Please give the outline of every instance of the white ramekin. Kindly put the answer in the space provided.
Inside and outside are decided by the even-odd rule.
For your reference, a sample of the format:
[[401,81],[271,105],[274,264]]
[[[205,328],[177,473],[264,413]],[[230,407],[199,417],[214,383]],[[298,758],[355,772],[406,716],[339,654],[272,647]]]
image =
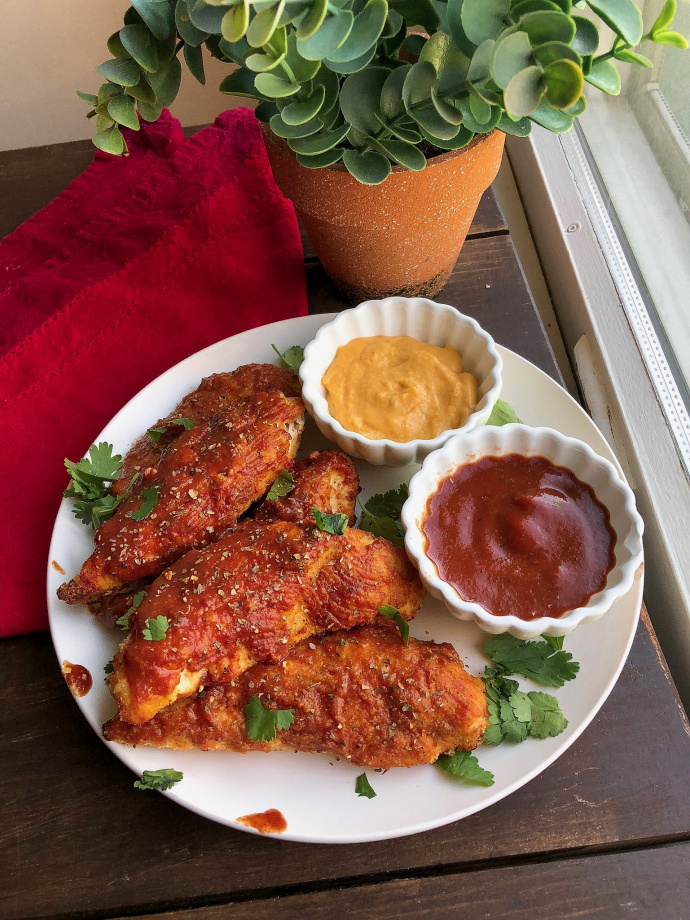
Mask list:
[[[391,297],[383,300],[364,302],[356,308],[343,312],[332,322],[321,327],[314,339],[306,346],[300,372],[303,399],[321,432],[350,455],[377,465],[401,466],[420,461],[455,434],[469,431],[487,420],[500,393],[502,381],[502,361],[491,338],[473,319],[462,314],[452,307],[421,298]],[[438,346],[449,344],[460,353],[464,370],[476,376],[480,398],[476,408],[462,427],[445,431],[432,439],[397,442],[387,439],[370,439],[344,428],[329,412],[325,389],[321,381],[339,347],[356,338],[376,335],[407,336]]]
[[[521,639],[532,639],[543,634],[554,636],[566,635],[579,625],[597,619],[609,610],[615,600],[628,592],[643,562],[642,532],[643,522],[636,509],[633,493],[609,461],[599,456],[585,443],[565,436],[551,429],[512,424],[501,427],[487,426],[451,439],[439,450],[426,458],[420,471],[411,479],[409,497],[403,508],[402,521],[406,532],[405,546],[429,592],[444,602],[452,614],[462,620],[473,620],[481,629],[494,634],[507,632]],[[495,616],[479,604],[463,599],[454,588],[440,578],[436,565],[426,554],[426,540],[422,528],[429,498],[438,490],[441,481],[464,464],[474,462],[486,456],[499,456],[512,453],[544,457],[556,465],[567,468],[581,481],[591,486],[597,498],[609,511],[611,525],[616,534],[615,565],[608,575],[604,588],[590,598],[586,605],[574,609],[557,618],[545,617],[526,622],[514,616]]]

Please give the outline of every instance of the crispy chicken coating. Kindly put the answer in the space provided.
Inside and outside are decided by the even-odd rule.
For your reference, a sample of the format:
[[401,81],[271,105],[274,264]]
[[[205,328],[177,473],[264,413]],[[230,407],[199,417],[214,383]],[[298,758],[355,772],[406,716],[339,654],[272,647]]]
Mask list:
[[[94,551],[75,578],[59,587],[58,596],[68,603],[92,603],[105,595],[122,591],[132,582],[156,576],[192,547],[201,547],[216,539],[221,530],[233,525],[244,511],[266,492],[278,474],[295,457],[303,425],[303,405],[300,398],[286,396],[277,389],[240,400],[224,412],[183,431],[163,452],[156,467],[147,468],[112,517],[96,530]],[[153,509],[138,521],[146,499],[157,495]]]
[[[369,623],[379,618],[379,606],[394,605],[407,620],[417,614],[425,590],[403,550],[360,530],[348,529],[340,536],[323,533],[313,525],[284,521],[263,524],[247,519],[206,549],[189,552],[157,579],[129,620],[133,630],[116,654],[108,684],[124,720],[134,723],[145,722],[178,697],[191,695],[207,680],[230,681],[257,662],[277,662],[301,639],[335,629]],[[161,641],[145,638],[146,622],[163,616],[169,627]]]
[[[489,720],[483,681],[468,674],[452,645],[411,639],[406,647],[395,626],[384,624],[336,632],[298,644],[280,664],[255,665],[232,683],[211,683],[193,697],[177,701],[143,725],[131,725],[116,717],[103,727],[106,739],[132,745],[150,745],[158,748],[248,751],[294,750],[342,756],[357,766],[375,768],[406,767],[435,762],[440,754],[455,749],[472,750],[481,742]],[[253,694],[258,696],[266,710],[294,710],[294,723],[269,742],[252,742],[248,737],[243,709]]]

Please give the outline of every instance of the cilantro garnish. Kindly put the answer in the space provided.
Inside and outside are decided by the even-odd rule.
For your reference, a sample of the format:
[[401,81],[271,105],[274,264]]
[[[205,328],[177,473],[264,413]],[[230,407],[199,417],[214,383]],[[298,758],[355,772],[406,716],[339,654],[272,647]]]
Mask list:
[[143,638],[148,641],[162,641],[165,637],[170,624],[167,616],[159,615],[155,619],[149,618],[145,620],[145,627],[142,631]]
[[382,537],[399,546],[404,544],[404,532],[400,519],[403,504],[408,496],[408,484],[402,483],[398,488],[374,495],[364,504],[358,499],[362,513],[359,525],[359,529],[369,532],[375,536]]
[[106,663],[103,669],[105,674],[107,675],[113,672],[113,664],[112,660]]
[[563,636],[554,636],[542,635],[542,638],[552,646],[555,650],[559,651],[563,649]]
[[304,359],[304,347],[296,345],[289,348],[282,354],[273,343],[271,346],[281,359],[284,365],[296,375],[298,374],[300,366]]
[[356,778],[355,787],[355,791],[358,796],[371,799],[376,797],[377,795],[373,789],[367,777],[366,773],[363,773]]
[[341,513],[328,514],[322,512],[315,507],[312,507],[312,513],[316,522],[317,527],[323,532],[335,535],[343,535],[348,524],[348,515]]
[[409,642],[409,625],[402,616],[398,609],[390,605],[385,605],[378,608],[378,611],[380,615],[389,620],[394,621],[397,625],[401,636],[406,646]]
[[491,772],[481,768],[476,757],[465,751],[456,751],[452,753],[440,755],[436,762],[437,766],[446,773],[455,778],[485,786],[492,786],[494,782],[494,776]]
[[539,738],[554,737],[563,732],[569,723],[560,710],[558,702],[554,696],[541,692],[530,692],[528,696],[531,702],[532,717],[528,727],[529,733],[534,737]]
[[293,491],[294,487],[294,479],[291,473],[283,469],[278,476],[271,487],[267,495],[267,500],[275,500],[279,498],[285,497]]
[[144,589],[133,596],[132,600],[132,604],[123,616],[122,616],[116,620],[116,625],[121,626],[122,629],[129,629],[129,620],[132,613],[138,608],[146,594]]
[[484,653],[497,664],[502,666],[506,671],[523,675],[545,686],[558,688],[563,686],[565,682],[574,679],[580,668],[580,664],[572,660],[572,655],[564,651],[556,651],[548,641],[530,641],[518,639],[508,634],[494,636],[483,648]]
[[146,790],[166,791],[183,779],[183,773],[172,769],[168,768],[154,771],[145,770],[142,775],[142,779],[134,782],[134,788]]
[[193,418],[177,418],[167,421],[164,425],[147,429],[147,434],[150,440],[156,443],[161,439],[164,434],[171,430],[170,426],[175,425],[182,426],[186,429],[190,429],[194,427],[197,421]]
[[140,521],[146,518],[155,508],[159,498],[160,490],[160,486],[156,486],[146,489],[144,489],[141,496],[144,500],[141,506],[130,514],[131,518],[136,521]]
[[277,730],[287,730],[294,721],[294,709],[284,710],[266,710],[257,695],[253,695],[244,707],[244,711],[247,733],[250,740],[255,742],[270,741],[275,738]]
[[70,477],[70,484],[63,493],[65,497],[78,499],[73,506],[73,512],[79,520],[96,528],[111,516],[124,497],[124,492],[118,499],[109,493],[110,484],[118,479],[122,465],[122,456],[113,453],[113,446],[105,442],[90,447],[88,458],[82,458],[77,464],[65,458],[64,463]]
[[512,423],[516,423],[523,424],[517,416],[515,412],[509,404],[499,399],[494,406],[488,419],[485,425],[501,426]]

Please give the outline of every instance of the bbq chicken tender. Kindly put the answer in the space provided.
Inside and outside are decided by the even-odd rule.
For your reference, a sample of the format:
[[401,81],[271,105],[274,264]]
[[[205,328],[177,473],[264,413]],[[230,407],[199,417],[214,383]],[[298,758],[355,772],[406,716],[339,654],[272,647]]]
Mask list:
[[[231,684],[209,684],[195,696],[172,704],[144,725],[130,725],[116,717],[103,727],[106,739],[132,745],[150,745],[158,748],[249,751],[297,750],[345,757],[357,766],[386,769],[432,763],[440,754],[457,749],[470,751],[480,744],[489,722],[485,690],[481,679],[468,675],[453,646],[411,638],[406,646],[394,625],[381,625],[356,628],[300,643],[279,665],[256,665]],[[252,742],[248,738],[243,708],[254,694],[268,710],[294,710],[294,722],[269,742]]]
[[[343,535],[329,535],[318,530],[313,522],[301,524],[285,521],[262,524],[247,519],[207,549],[189,552],[154,582],[142,602],[129,618],[132,631],[116,653],[108,682],[124,721],[143,723],[180,696],[189,696],[207,681],[231,681],[257,662],[277,662],[302,639],[331,630],[369,623],[379,619],[379,606],[395,605],[407,620],[417,614],[425,591],[404,550],[361,530],[347,529]],[[147,621],[163,617],[168,629],[161,641],[146,638]]]
[[[183,432],[165,449],[156,466],[146,469],[112,517],[96,530],[94,551],[75,578],[59,587],[58,597],[68,603],[91,603],[106,595],[123,591],[132,582],[156,576],[192,547],[202,547],[216,539],[220,531],[235,524],[241,514],[266,492],[278,474],[295,457],[304,422],[304,408],[300,398],[286,396],[277,389],[254,396],[246,397],[224,412]],[[146,513],[146,500],[154,506]]]

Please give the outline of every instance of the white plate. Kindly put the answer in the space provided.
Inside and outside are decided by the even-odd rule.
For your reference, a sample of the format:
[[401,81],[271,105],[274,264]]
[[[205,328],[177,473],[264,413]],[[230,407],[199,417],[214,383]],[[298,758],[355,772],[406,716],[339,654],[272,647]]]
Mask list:
[[[324,843],[362,842],[392,838],[428,830],[466,817],[502,799],[531,780],[561,755],[589,724],[609,694],[626,659],[634,635],[642,599],[642,578],[600,621],[580,627],[565,639],[565,647],[582,666],[577,678],[555,692],[570,725],[559,737],[545,740],[529,739],[518,745],[482,746],[477,753],[481,765],[495,774],[495,786],[486,788],[455,783],[432,766],[367,773],[377,797],[372,800],[355,795],[355,779],[363,770],[328,756],[284,752],[240,755],[227,752],[180,752],[107,744],[137,775],[146,769],[176,768],[185,778],[166,795],[196,813],[241,830],[255,832],[235,822],[238,817],[274,808],[280,810],[288,823],[283,839]],[[202,377],[253,362],[275,362],[272,342],[282,351],[294,344],[306,344],[334,314],[291,319],[242,333],[202,350],[160,376],[127,404],[94,441],[108,440],[121,454],[149,424],[169,413],[184,395],[195,388]],[[63,578],[50,564],[53,559],[72,577],[92,550],[91,532],[73,517],[70,500],[63,500],[54,527],[48,570],[48,602],[51,632],[58,659],[86,666],[95,679],[92,691],[76,702],[98,736],[103,723],[115,714],[115,706],[103,682],[103,665],[112,658],[123,633],[105,627],[83,607],[69,607],[57,600],[56,591]],[[605,441],[583,410],[547,375],[509,350],[499,348],[504,364],[503,396],[527,424],[549,426],[588,443],[598,453],[617,463]],[[488,662],[480,648],[490,637],[472,623],[455,620],[441,602],[427,596],[418,617],[411,623],[411,634],[419,638],[452,642],[471,673],[480,675]],[[362,461],[359,465],[364,497],[407,481],[419,467],[394,468],[372,467]],[[302,442],[304,450],[325,448],[328,444],[309,420]],[[527,680],[520,681],[527,690],[536,688]]]

